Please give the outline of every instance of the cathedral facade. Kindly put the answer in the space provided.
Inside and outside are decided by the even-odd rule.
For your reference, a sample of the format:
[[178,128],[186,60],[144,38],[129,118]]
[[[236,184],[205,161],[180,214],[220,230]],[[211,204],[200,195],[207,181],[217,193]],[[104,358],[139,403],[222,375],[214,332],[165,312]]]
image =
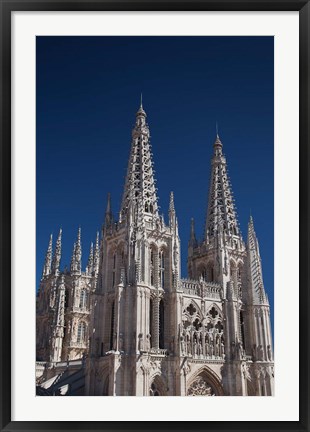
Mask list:
[[188,249],[188,279],[181,279],[180,239],[173,193],[171,193],[167,225],[159,213],[152,158],[149,128],[146,121],[146,115],[141,102],[132,134],[132,143],[121,207],[117,219],[113,216],[109,197],[101,234],[91,248],[86,271],[81,270],[81,229],[74,245],[70,270],[60,271],[61,245],[61,230],[52,257],[52,238],[49,244],[37,299],[37,361],[50,373],[43,375],[46,379],[56,374],[57,366],[67,362],[67,370],[78,359],[83,358],[80,375],[83,383],[79,394],[105,396],[111,395],[154,396],[225,396],[269,396],[274,394],[274,371],[269,302],[264,289],[260,254],[252,216],[249,220],[247,242],[243,240],[239,227],[222,144],[217,134],[211,165],[211,178],[204,238],[198,242],[192,219]]

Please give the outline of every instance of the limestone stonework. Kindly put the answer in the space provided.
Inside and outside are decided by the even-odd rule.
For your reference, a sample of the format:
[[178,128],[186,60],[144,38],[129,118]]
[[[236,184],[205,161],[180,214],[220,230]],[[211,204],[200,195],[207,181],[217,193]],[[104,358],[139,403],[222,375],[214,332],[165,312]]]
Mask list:
[[136,115],[136,123],[132,133],[132,144],[120,213],[116,220],[113,216],[109,197],[101,236],[91,248],[86,271],[81,270],[81,229],[74,245],[70,269],[60,270],[61,248],[61,230],[52,256],[52,238],[50,239],[37,300],[37,349],[38,371],[46,365],[49,370],[56,370],[58,365],[83,358],[83,395],[177,396],[274,395],[274,369],[269,304],[263,283],[260,253],[252,216],[249,221],[247,243],[243,240],[239,227],[222,144],[218,135],[215,140],[204,238],[200,242],[196,238],[194,224],[192,219],[188,249],[188,279],[181,279],[180,241],[173,192],[170,196],[168,223],[159,215],[150,141],[150,133],[142,103]]

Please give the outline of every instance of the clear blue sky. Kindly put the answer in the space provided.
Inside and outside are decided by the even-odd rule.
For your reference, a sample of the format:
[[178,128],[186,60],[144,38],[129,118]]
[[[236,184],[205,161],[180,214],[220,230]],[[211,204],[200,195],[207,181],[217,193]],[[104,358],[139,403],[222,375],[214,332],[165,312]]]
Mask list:
[[90,245],[103,222],[107,193],[111,191],[113,212],[117,215],[123,190],[131,141],[131,131],[139,105],[141,92],[150,127],[160,207],[167,220],[170,191],[174,191],[176,212],[179,220],[183,277],[187,276],[186,259],[191,217],[195,218],[197,236],[202,237],[206,212],[212,151],[217,121],[227,163],[243,236],[246,240],[248,219],[251,211],[260,245],[265,286],[273,307],[274,266],[273,253],[274,196],[273,93],[273,37],[37,37],[37,184],[36,219],[37,287],[39,283],[50,233],[53,233],[55,242],[59,227],[63,227],[63,250],[61,266],[70,265],[71,254],[79,225],[82,229],[83,267],[87,261]]

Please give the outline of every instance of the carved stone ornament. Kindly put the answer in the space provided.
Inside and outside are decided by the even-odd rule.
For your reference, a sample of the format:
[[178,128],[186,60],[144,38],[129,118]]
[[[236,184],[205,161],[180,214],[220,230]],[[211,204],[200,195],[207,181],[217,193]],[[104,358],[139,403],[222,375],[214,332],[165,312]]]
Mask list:
[[188,396],[215,396],[215,394],[212,388],[202,377],[198,377],[191,385],[188,390],[187,393]]

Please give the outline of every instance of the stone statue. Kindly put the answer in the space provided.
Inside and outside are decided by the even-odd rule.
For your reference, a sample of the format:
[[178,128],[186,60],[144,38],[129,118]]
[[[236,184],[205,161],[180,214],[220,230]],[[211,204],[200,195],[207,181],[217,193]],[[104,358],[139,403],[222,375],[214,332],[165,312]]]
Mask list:
[[197,342],[195,339],[194,344],[194,354],[196,357],[197,353]]
[[271,361],[272,361],[272,357],[271,346],[269,345],[267,346],[267,350],[268,360]]
[[141,351],[143,351],[144,346],[143,345],[143,334],[139,334],[138,350]]
[[252,357],[253,361],[256,361],[257,357],[257,347],[255,343],[252,348]]
[[186,354],[185,351],[185,345],[183,336],[181,336],[180,340],[181,338],[180,344],[181,342],[181,354],[184,354],[182,355]]
[[202,353],[202,346],[200,341],[199,340],[198,347],[198,355],[200,356]]
[[261,345],[259,345],[258,350],[258,359],[261,361],[265,360],[264,359],[264,353],[263,346]]
[[146,351],[149,351],[151,347],[151,335],[149,334],[147,334],[146,339]]

